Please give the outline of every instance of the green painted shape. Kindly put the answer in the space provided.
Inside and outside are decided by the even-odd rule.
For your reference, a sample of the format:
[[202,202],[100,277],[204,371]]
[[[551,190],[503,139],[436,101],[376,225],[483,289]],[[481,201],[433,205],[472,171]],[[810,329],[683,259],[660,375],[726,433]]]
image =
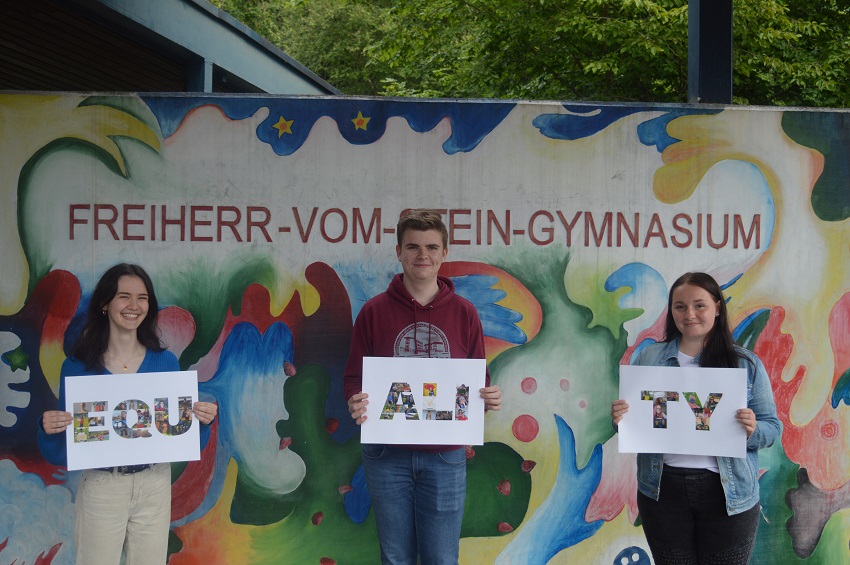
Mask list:
[[39,227],[37,218],[41,217],[41,202],[35,200],[32,184],[33,177],[40,167],[44,165],[44,160],[51,155],[62,152],[68,152],[79,155],[81,159],[93,159],[100,162],[116,175],[123,176],[117,162],[109,152],[94,144],[75,138],[59,138],[47,144],[34,154],[23,166],[19,177],[17,218],[20,241],[29,266],[28,296],[31,294],[37,283],[51,271],[53,264],[50,253],[56,242],[45,237],[45,231]]
[[[376,530],[371,512],[363,524],[355,524],[345,512],[343,495],[339,491],[340,486],[348,485],[360,465],[361,457],[359,438],[355,437],[342,444],[337,443],[326,430],[325,406],[329,390],[329,375],[324,367],[314,364],[299,366],[297,375],[286,380],[283,390],[290,418],[277,423],[280,436],[292,438],[289,448],[303,459],[307,470],[306,477],[294,492],[278,497],[270,497],[240,477],[230,517],[234,523],[256,523],[262,517],[282,516],[277,522],[258,529],[253,535],[251,563],[275,565],[282,563],[318,563],[322,557],[330,557],[340,563],[379,563],[380,559]],[[320,511],[324,517],[319,525],[313,525],[311,518]],[[276,511],[271,507],[279,505],[282,510]]]
[[162,140],[162,133],[158,120],[147,104],[142,101],[142,99],[135,96],[91,96],[80,102],[79,107],[94,107],[98,106],[112,108],[120,111],[135,118],[150,128],[155,134],[158,139]]
[[294,503],[291,495],[274,495],[266,492],[258,485],[244,474],[240,473],[238,476],[230,514],[231,520],[234,524],[257,526],[263,526],[275,523],[285,518],[291,514],[294,508]]
[[[531,473],[521,471],[523,457],[507,445],[496,442],[489,442],[484,445],[475,447],[475,456],[467,460],[467,494],[465,502],[461,537],[487,537],[505,535],[497,529],[500,522],[505,522],[515,529],[521,524],[527,513],[532,485]],[[506,496],[499,491],[498,486],[504,480],[510,482],[510,494]]]
[[270,258],[259,256],[245,256],[239,255],[228,259],[220,265],[214,260],[199,256],[188,262],[179,271],[162,275],[157,281],[157,293],[162,304],[167,299],[187,310],[192,314],[196,324],[196,333],[193,340],[180,356],[181,368],[186,369],[210,351],[220,335],[229,309],[236,315],[240,314],[245,291],[250,284],[257,284],[273,289],[276,284],[276,268]]
[[[491,255],[487,261],[518,279],[537,299],[544,314],[539,334],[527,343],[510,349],[498,356],[489,366],[493,384],[499,384],[506,394],[513,394],[519,385],[518,375],[528,375],[530,365],[537,379],[550,378],[559,383],[563,377],[570,381],[570,388],[558,402],[559,413],[575,432],[578,466],[584,467],[597,444],[603,444],[614,435],[614,430],[610,422],[610,402],[618,396],[619,362],[627,346],[625,332],[621,331],[617,338],[606,328],[601,326],[589,327],[593,315],[590,309],[576,304],[569,299],[564,283],[564,276],[569,258],[566,249],[520,249],[511,254]],[[553,399],[547,399],[540,406],[551,405]],[[580,407],[581,400],[586,403],[585,409]]]
[[627,287],[621,287],[612,292],[605,291],[605,282],[609,274],[605,272],[598,271],[586,282],[594,288],[600,289],[599,293],[594,294],[586,306],[592,313],[592,318],[587,327],[601,326],[609,330],[615,339],[619,338],[626,322],[642,315],[644,311],[639,308],[622,308],[619,303],[620,299],[633,290]]
[[819,564],[830,565],[837,562],[824,562],[810,558],[805,560],[799,558],[794,552],[792,540],[785,526],[792,513],[786,502],[786,493],[791,489],[797,487],[797,474],[799,466],[790,461],[785,454],[780,442],[777,441],[771,448],[759,450],[759,467],[767,470],[762,476],[759,482],[762,509],[753,554],[753,563],[780,563],[774,556],[783,555],[781,563],[785,564],[803,562],[809,565]]
[[843,221],[850,217],[850,114],[834,112],[785,111],[782,116],[782,126],[787,135],[799,144],[818,150],[824,157],[824,169],[813,186],[811,199],[812,207],[817,216],[824,221]]
[[754,318],[749,325],[738,337],[736,341],[738,345],[751,351],[754,350],[755,345],[758,338],[768,323],[770,315],[770,311],[765,311]]
[[0,356],[5,363],[7,363],[13,372],[19,370],[26,370],[28,367],[28,355],[20,346],[15,349],[4,353]]
[[179,553],[182,550],[184,545],[181,539],[176,534],[173,530],[169,530],[167,554],[169,557],[173,554]]

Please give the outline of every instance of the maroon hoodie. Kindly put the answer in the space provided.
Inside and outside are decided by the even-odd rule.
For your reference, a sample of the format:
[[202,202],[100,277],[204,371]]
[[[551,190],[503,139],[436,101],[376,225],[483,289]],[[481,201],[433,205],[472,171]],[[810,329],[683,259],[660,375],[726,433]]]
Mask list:
[[[403,283],[403,274],[397,274],[392,280],[387,290],[368,301],[361,310],[354,324],[349,358],[344,374],[344,393],[347,400],[362,390],[362,357],[421,357],[485,359],[483,328],[476,310],[470,302],[455,294],[454,284],[449,278],[439,275],[437,280],[439,289],[437,297],[426,306],[420,305],[409,293]],[[408,446],[414,448],[441,451],[453,448],[448,446]],[[488,371],[485,385],[489,387],[489,375]]]

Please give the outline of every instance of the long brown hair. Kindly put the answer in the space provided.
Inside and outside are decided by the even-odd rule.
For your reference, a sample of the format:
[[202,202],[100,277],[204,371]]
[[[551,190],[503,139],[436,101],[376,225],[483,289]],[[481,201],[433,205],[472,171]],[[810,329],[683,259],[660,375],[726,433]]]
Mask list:
[[108,317],[102,314],[104,308],[110,303],[117,293],[119,279],[123,276],[134,276],[143,280],[148,296],[148,313],[140,324],[137,333],[137,340],[148,349],[154,351],[162,351],[164,348],[160,340],[157,323],[158,313],[158,304],[151,279],[145,270],[139,265],[124,263],[119,263],[106,271],[101,277],[95,287],[90,298],[85,325],[70,354],[84,363],[89,370],[103,370],[103,355],[107,348],[110,329]]
[[707,367],[736,368],[738,364],[739,355],[736,351],[729,324],[726,303],[719,285],[711,275],[701,272],[688,272],[679,277],[671,286],[668,297],[668,306],[665,329],[665,342],[670,342],[681,337],[681,333],[676,325],[672,312],[673,293],[676,288],[685,285],[691,285],[699,287],[708,292],[717,305],[718,315],[715,319],[714,325],[706,337],[700,357],[700,366]]

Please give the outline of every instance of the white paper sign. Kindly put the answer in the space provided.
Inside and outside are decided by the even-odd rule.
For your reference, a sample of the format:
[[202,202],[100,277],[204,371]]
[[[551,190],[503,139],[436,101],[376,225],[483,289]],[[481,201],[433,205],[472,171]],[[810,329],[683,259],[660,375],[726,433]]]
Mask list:
[[362,425],[361,443],[433,445],[483,445],[485,405],[478,391],[485,386],[486,364],[485,359],[461,359],[394,357],[364,357],[363,362],[363,391],[369,395],[368,418]]
[[66,429],[68,470],[72,470],[200,459],[200,423],[191,412],[192,405],[198,398],[197,375],[196,371],[118,375],[76,376],[65,380],[66,410],[72,413],[74,423]]
[[747,436],[745,430],[735,418],[737,409],[747,407],[746,396],[747,373],[745,369],[686,367],[620,366],[620,398],[628,402],[629,410],[618,424],[619,436],[619,451],[626,453],[663,453],[739,457],[745,457]]

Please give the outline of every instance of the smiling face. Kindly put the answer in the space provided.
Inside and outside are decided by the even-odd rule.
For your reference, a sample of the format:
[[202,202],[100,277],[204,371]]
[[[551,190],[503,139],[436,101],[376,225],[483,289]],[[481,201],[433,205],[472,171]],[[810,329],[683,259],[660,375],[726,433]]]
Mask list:
[[427,285],[435,282],[441,265],[447,254],[448,250],[444,245],[442,235],[438,230],[431,230],[423,231],[408,229],[404,232],[402,243],[396,247],[398,259],[401,263],[406,281],[420,285]]
[[147,315],[149,307],[148,292],[142,279],[136,276],[128,275],[123,275],[118,280],[116,296],[104,307],[109,320],[110,331],[124,332],[129,331],[135,332]]
[[[684,284],[674,289],[672,297],[672,316],[677,328],[682,334],[681,343],[697,353],[701,351],[706,337],[712,329],[719,314],[719,305],[706,290],[699,286]],[[685,352],[690,354],[686,349],[679,347]]]

